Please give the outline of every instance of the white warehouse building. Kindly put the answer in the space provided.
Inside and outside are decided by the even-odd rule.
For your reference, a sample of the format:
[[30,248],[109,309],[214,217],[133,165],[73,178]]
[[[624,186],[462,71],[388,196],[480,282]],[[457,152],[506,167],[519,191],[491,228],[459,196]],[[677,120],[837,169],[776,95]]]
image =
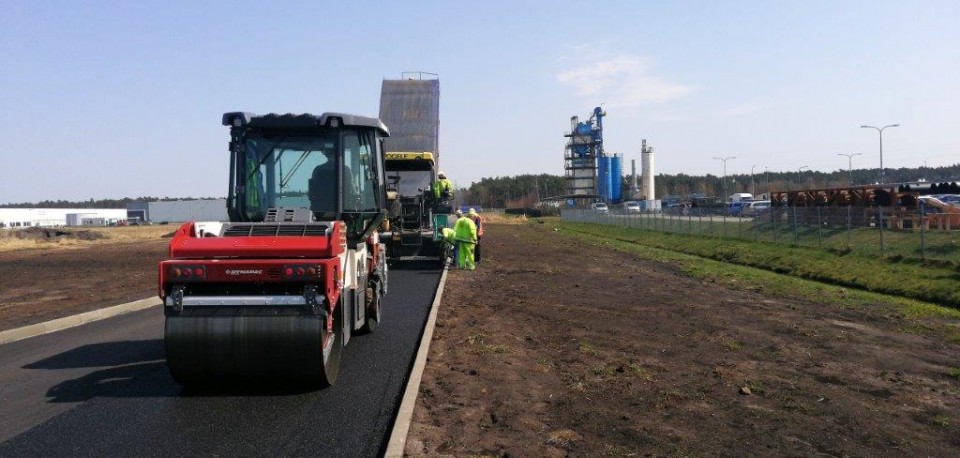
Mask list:
[[66,208],[0,208],[0,228],[17,228],[41,226],[46,227],[62,226],[103,225],[113,224],[127,219],[127,209],[116,209]]

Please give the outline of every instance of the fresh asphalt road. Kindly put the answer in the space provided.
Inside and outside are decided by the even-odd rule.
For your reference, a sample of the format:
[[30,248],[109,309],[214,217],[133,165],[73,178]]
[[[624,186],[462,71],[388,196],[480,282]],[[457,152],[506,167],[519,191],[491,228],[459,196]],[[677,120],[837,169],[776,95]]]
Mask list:
[[353,337],[344,351],[338,384],[318,391],[246,387],[200,392],[185,390],[171,379],[164,360],[162,309],[156,307],[0,346],[0,457],[31,456],[377,456],[383,453],[426,318],[440,278],[440,270],[390,270],[389,290],[383,304],[384,322],[375,333]]

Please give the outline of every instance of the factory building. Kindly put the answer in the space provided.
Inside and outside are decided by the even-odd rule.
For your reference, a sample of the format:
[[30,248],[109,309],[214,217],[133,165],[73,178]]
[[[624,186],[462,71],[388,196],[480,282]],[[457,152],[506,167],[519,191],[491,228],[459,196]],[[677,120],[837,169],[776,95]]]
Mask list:
[[0,208],[0,228],[50,227],[69,226],[102,226],[131,223],[149,223],[197,221],[227,221],[226,199],[201,199],[191,200],[142,202],[132,202],[127,204],[125,209],[67,208]]
[[132,202],[127,205],[126,212],[130,218],[135,218],[149,223],[199,221],[225,221],[229,219],[227,212],[226,199],[200,199],[194,200],[159,201],[149,202]]
[[581,122],[577,116],[571,117],[571,131],[564,136],[568,138],[564,153],[566,186],[566,197],[576,205],[585,205],[595,201],[600,201],[614,205],[621,201],[622,187],[622,156],[605,152],[603,145],[603,118],[607,113],[597,106],[588,120]]
[[0,228],[50,227],[65,226],[82,226],[86,225],[101,226],[116,224],[127,219],[127,211],[123,209],[62,208],[0,208]]
[[588,120],[581,122],[577,116],[571,117],[571,130],[564,135],[568,140],[564,151],[565,185],[565,193],[562,197],[571,206],[586,206],[598,201],[613,205],[626,201],[639,201],[641,208],[650,211],[658,211],[661,203],[655,197],[653,148],[647,146],[646,139],[642,140],[641,148],[642,182],[638,182],[636,161],[632,161],[632,171],[627,189],[623,189],[623,156],[619,154],[610,154],[605,151],[603,143],[603,119],[607,113],[600,107],[596,107]]

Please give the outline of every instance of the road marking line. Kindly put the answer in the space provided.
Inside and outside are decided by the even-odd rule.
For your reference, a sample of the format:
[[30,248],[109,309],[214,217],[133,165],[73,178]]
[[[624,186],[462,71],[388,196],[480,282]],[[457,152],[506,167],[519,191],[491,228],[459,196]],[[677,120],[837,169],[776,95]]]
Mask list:
[[127,303],[100,309],[60,318],[37,324],[29,325],[0,332],[0,345],[36,336],[63,330],[84,324],[151,307],[161,304],[160,299],[156,297],[151,297]]
[[436,318],[447,276],[447,269],[445,268],[442,274],[426,325],[419,345],[419,349],[399,408],[384,458],[398,458],[403,456],[406,442],[425,365],[436,322]]

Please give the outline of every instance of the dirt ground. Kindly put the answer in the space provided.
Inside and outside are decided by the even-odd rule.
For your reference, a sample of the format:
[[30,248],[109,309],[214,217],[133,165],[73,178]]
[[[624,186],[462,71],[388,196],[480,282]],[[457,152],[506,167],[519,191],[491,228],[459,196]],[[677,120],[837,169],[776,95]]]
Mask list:
[[[651,261],[560,235],[537,225],[487,225],[483,261],[473,273],[451,271],[406,450],[412,456],[957,456],[960,451],[960,345],[910,331],[911,324],[883,314],[737,290],[689,277],[672,264]],[[126,236],[63,249],[14,249],[0,252],[0,331],[155,295],[156,263],[164,257],[168,240],[152,235],[137,242]]]
[[687,276],[672,264],[650,261],[564,236],[537,225],[487,226],[483,261],[475,272],[450,271],[406,449],[408,456],[959,456],[960,444],[960,344],[909,332],[909,324],[883,314],[731,289]]
[[165,257],[169,241],[158,236],[146,241],[110,243],[110,238],[86,245],[72,245],[64,248],[52,247],[0,251],[0,331],[96,309],[115,305],[156,295],[157,263]]

